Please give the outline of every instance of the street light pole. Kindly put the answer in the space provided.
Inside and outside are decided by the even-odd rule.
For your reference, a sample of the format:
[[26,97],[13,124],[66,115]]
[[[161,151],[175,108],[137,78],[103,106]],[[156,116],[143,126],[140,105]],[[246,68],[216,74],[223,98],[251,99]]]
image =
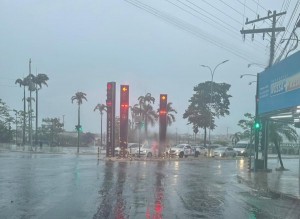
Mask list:
[[[244,74],[239,77],[242,78],[244,76],[251,76],[256,77],[256,81],[253,81],[249,82],[249,86],[250,85],[255,82],[256,82],[256,86],[255,103],[255,119],[254,123],[256,123],[257,122],[259,118],[258,117],[258,110],[259,90],[259,75],[258,72],[255,76],[255,74]],[[258,159],[258,154],[259,136],[259,132],[256,128],[254,131],[254,146],[255,150],[254,161],[254,171],[258,170],[257,169]],[[251,159],[251,152],[250,154],[250,159]],[[252,126],[251,128],[251,133],[252,131]],[[251,160],[250,160],[250,164],[251,164]]]
[[[215,66],[216,67],[212,70],[209,66],[205,65],[199,65],[202,67],[208,68],[210,71],[211,77],[211,81],[210,96],[210,110],[211,112],[212,98],[212,88],[214,76],[216,70],[218,66],[219,66],[229,61],[230,60],[225,60],[223,61]],[[211,138],[210,134],[212,123],[212,112],[209,113],[211,113],[210,116],[210,122],[209,126],[210,124],[209,131],[209,141],[211,144]]]

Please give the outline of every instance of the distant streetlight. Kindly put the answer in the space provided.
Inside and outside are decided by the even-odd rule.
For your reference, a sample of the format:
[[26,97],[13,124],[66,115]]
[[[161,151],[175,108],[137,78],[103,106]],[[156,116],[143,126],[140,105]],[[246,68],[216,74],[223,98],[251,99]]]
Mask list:
[[258,75],[252,74],[243,74],[239,76],[241,77],[239,78],[243,78],[245,76],[252,76],[256,77]]
[[253,85],[251,84],[258,82],[256,81],[252,81],[248,83],[250,84],[248,85]]
[[[255,74],[244,74],[239,77],[242,78],[245,76],[251,76],[256,77],[256,81],[253,81],[249,82],[249,86],[250,85],[255,82],[256,82],[256,86],[255,103],[255,125],[259,120],[258,111],[258,107],[259,91],[258,86],[259,88],[259,75],[258,72],[255,76]],[[259,137],[259,133],[258,129],[255,129],[255,153],[254,168],[255,172],[257,170],[258,156],[258,151]],[[250,163],[251,161],[251,153],[250,155]]]
[[257,67],[265,68],[265,65],[258,63],[250,63],[246,66],[249,68],[254,65],[259,66]]
[[[210,70],[211,78],[211,83],[210,98],[210,110],[211,110],[212,94],[212,88],[213,80],[215,72],[215,71],[217,68],[219,66],[229,61],[230,60],[225,60],[223,61],[215,66],[215,67],[212,71],[211,67],[210,67],[206,65],[199,65],[202,67],[208,68]],[[210,137],[210,134],[212,122],[212,116],[211,114],[210,119],[209,135],[209,143],[211,139]]]

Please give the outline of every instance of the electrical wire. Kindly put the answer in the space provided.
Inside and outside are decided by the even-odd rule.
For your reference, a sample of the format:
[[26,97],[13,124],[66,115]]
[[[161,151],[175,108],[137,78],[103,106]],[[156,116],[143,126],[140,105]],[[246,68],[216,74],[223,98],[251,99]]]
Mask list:
[[[294,17],[295,17],[296,11],[298,10],[300,3],[300,1],[298,0],[295,6],[291,16],[287,24],[286,30],[287,30],[292,22]],[[280,59],[284,56],[283,55],[286,50],[286,45],[281,51],[279,55],[278,54],[277,62],[281,60]],[[282,36],[280,40],[278,46],[279,44],[280,46],[280,42],[282,42],[282,41],[288,32],[289,31],[285,31]],[[275,52],[275,57],[279,51],[279,46],[278,47],[277,45]],[[298,17],[296,21],[298,20],[299,16]]]
[[[243,23],[229,15],[216,7],[210,3],[205,0],[203,0],[201,1],[207,4],[224,15],[237,23],[241,25],[243,25]],[[199,8],[199,6],[192,2],[188,0],[186,0],[186,1],[195,6],[198,8]]]
[[212,44],[229,52],[236,56],[240,57],[248,62],[258,62],[254,60],[249,58],[249,55],[246,51],[244,55],[239,48],[239,50],[235,50],[233,46],[228,46],[217,40],[212,39],[215,38],[203,33],[200,29],[192,25],[187,23],[179,18],[175,18],[148,5],[137,0],[123,0],[126,2],[153,15],[163,20],[164,21],[173,25],[180,29],[185,31]]
[[[226,22],[218,18],[216,19],[219,21],[231,27],[235,30],[233,31],[225,26],[212,19],[199,11],[190,6],[185,4],[181,1],[180,0],[176,0],[185,6],[189,8],[203,16],[209,19],[215,23],[221,26],[225,29],[233,33],[234,34],[229,34],[232,36],[239,39],[239,37],[237,37],[236,33],[240,31],[234,27]],[[202,20],[207,23],[209,22],[207,22],[198,16],[195,15],[186,10],[170,1],[171,0],[165,0],[168,2],[173,5],[190,14]],[[199,6],[188,0],[185,0],[197,8],[203,11],[213,17],[215,17],[214,15],[199,7]],[[255,40],[254,39],[255,44],[261,49],[262,49],[261,46],[265,47],[265,45]],[[253,47],[253,43],[252,45],[248,44],[248,46]],[[258,45],[259,44],[261,45]]]

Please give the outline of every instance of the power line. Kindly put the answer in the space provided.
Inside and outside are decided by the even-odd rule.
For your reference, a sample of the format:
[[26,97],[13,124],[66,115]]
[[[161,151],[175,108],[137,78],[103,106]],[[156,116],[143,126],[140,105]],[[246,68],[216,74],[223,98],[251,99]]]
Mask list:
[[242,16],[245,16],[243,14],[228,4],[222,0],[218,0],[221,2],[236,12]]
[[[213,8],[229,18],[239,24],[242,25],[243,23],[234,18],[221,10],[216,7],[205,0],[202,0],[203,2],[209,5]],[[192,2],[188,0],[185,0],[188,2],[198,8],[200,8],[199,6]]]
[[207,34],[205,34],[198,28],[192,25],[187,23],[179,18],[175,18],[152,7],[137,0],[123,0],[126,2],[149,13],[161,19],[166,22],[171,24],[185,31],[190,33],[195,36],[209,42],[214,45],[227,51],[247,61],[248,62],[252,62],[254,61],[249,58],[249,53],[242,54],[240,50],[236,51],[234,50],[232,46],[227,46],[220,42],[215,40],[210,36],[207,36]]
[[[178,0],[176,0],[185,6],[189,8],[203,16],[209,19],[215,23],[219,25],[230,32],[232,32],[235,34],[228,34],[236,38],[238,38],[236,34],[235,33],[239,31],[239,30],[232,26],[222,20],[218,18],[216,19],[223,23],[235,29],[235,31],[233,31],[225,26],[217,22],[204,14],[193,8],[188,5],[184,4],[182,1]],[[196,15],[195,15],[192,13],[168,0],[166,0],[166,1],[175,6],[186,12],[199,19],[204,21],[204,22],[208,23],[208,22]],[[201,8],[197,5],[193,3],[188,0],[185,0],[188,2],[195,6],[195,7],[200,9],[206,13],[213,17],[215,17],[215,16],[205,10]],[[265,46],[265,45],[257,41],[254,41],[258,44]],[[257,45],[260,49],[262,47],[258,45]],[[249,43],[248,45],[251,47],[252,47]]]
[[[189,8],[203,16],[217,24],[230,31],[233,31],[231,30],[216,22],[216,21],[202,13],[197,10],[196,10],[188,5],[179,0],[175,0],[177,1]],[[199,18],[198,16],[196,16],[188,11],[179,6],[175,4],[169,0],[164,0],[168,2],[169,2],[169,3],[174,5],[182,10],[183,10],[192,15]],[[227,23],[218,18],[215,18],[221,22],[226,24],[234,29],[236,28],[232,26],[227,24]],[[211,14],[209,13],[203,9],[199,7],[200,9],[208,14]],[[203,19],[200,18],[202,21]],[[235,30],[238,31],[238,29]]]
[[285,28],[283,27],[276,27],[277,17],[284,15],[287,12],[276,13],[276,11],[275,10],[272,14],[268,14],[268,16],[261,18],[258,17],[257,19],[250,21],[247,20],[246,24],[252,24],[258,22],[263,21],[267,19],[272,19],[272,26],[271,28],[253,29],[246,30],[242,29],[240,32],[245,35],[246,34],[252,34],[252,38],[253,37],[255,33],[263,33],[263,34],[267,33],[271,33],[270,53],[270,58],[268,67],[272,66],[273,64],[275,53],[275,33],[278,32],[285,31]]
[[[267,12],[269,11],[261,5],[259,4],[259,0],[255,1],[256,0],[252,0],[256,5],[257,3],[257,9],[258,11],[258,6],[263,9]],[[257,10],[256,13],[257,15]]]
[[[291,24],[293,19],[295,15],[297,10],[298,10],[300,1],[298,0],[295,6],[291,16],[287,24],[286,30],[287,29],[288,29],[290,25]],[[279,51],[279,47],[280,43],[284,38],[288,32],[289,31],[285,31],[282,36],[281,39],[278,44],[276,48],[276,52],[275,54],[276,56]],[[286,46],[282,49],[281,50],[279,57],[278,55],[277,61],[279,61],[283,55],[284,51],[285,53],[286,47]]]

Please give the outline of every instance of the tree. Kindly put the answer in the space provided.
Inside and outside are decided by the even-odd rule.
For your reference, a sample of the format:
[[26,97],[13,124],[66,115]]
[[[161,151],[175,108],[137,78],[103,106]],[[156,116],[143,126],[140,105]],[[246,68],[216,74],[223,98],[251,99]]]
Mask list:
[[285,170],[282,160],[281,156],[280,145],[282,143],[283,139],[283,137],[287,138],[289,141],[293,141],[296,142],[298,136],[296,130],[288,124],[280,122],[272,121],[270,121],[269,124],[268,129],[269,141],[273,143],[275,143],[274,144],[276,148],[281,167],[279,170]]
[[[282,161],[280,147],[281,142],[282,144],[283,138],[287,138],[290,141],[297,141],[297,136],[298,136],[294,128],[290,125],[289,124],[276,121],[269,121],[268,124],[268,136],[269,142],[273,143],[275,146],[280,163],[281,167],[280,170],[284,170],[285,169]],[[254,127],[255,116],[249,113],[245,113],[244,115],[246,118],[239,121],[238,124],[243,130],[243,133],[240,133],[239,138],[248,138],[250,139],[250,143],[252,143],[254,139],[254,131],[252,131],[253,125]],[[264,147],[264,145],[261,146]]]
[[230,103],[229,98],[233,96],[228,94],[231,85],[224,83],[217,83],[209,81],[203,82],[205,83],[200,83],[194,87],[195,95],[194,93],[190,100],[189,99],[190,104],[187,109],[183,115],[184,119],[188,118],[188,124],[193,124],[193,126],[204,129],[204,144],[206,145],[207,128],[212,129],[216,128],[215,119],[221,117],[219,116],[225,117],[223,116],[229,115],[229,107]]
[[175,116],[173,113],[177,114],[177,112],[172,106],[172,102],[168,102],[167,105],[167,123],[170,127],[172,123],[176,121]]
[[250,142],[251,146],[253,141],[254,143],[254,134],[255,134],[253,129],[255,118],[255,116],[250,113],[245,113],[244,116],[246,118],[239,120],[238,125],[239,126],[241,127],[243,131],[242,133],[240,132],[236,133],[235,138],[236,136],[236,140],[245,139],[250,139]]
[[11,124],[13,121],[13,117],[10,116],[9,112],[9,108],[6,104],[6,103],[1,100],[3,99],[0,99],[0,142],[10,142],[12,139]]
[[155,98],[150,95],[152,94],[148,93],[144,96],[140,96],[138,99],[140,108],[140,112],[142,119],[143,122],[144,120],[144,126],[146,138],[148,137],[148,125],[154,126],[156,119],[157,121],[158,116],[152,106],[152,102],[154,105],[155,99]]
[[99,110],[100,115],[101,119],[101,134],[100,139],[101,137],[101,143],[100,143],[102,147],[102,123],[103,113],[106,112],[107,112],[107,106],[104,104],[97,104],[95,108],[94,107],[94,111]]
[[[35,91],[35,84],[33,83],[34,75],[30,73],[29,74],[29,75],[24,78],[26,86],[28,86],[29,93],[29,97],[27,99],[28,103],[28,107],[29,125],[29,142],[32,147],[32,111],[33,113],[32,106],[32,100],[34,100],[34,98],[32,98],[32,92]],[[31,64],[31,59],[30,61],[30,66]]]
[[87,102],[86,94],[82,92],[76,92],[74,96],[71,97],[72,104],[75,100],[77,102],[78,106],[78,126],[77,131],[78,135],[77,146],[77,153],[79,153],[80,136],[80,128],[78,127],[81,127],[80,122],[80,106],[83,102],[83,100],[86,100]]
[[82,137],[82,141],[83,145],[87,146],[91,144],[92,143],[94,143],[95,139],[95,134],[88,132],[86,133],[84,133]]
[[23,79],[23,80],[19,78],[15,82],[15,84],[19,84],[21,88],[22,85],[23,87],[23,113],[24,111],[23,116],[23,133],[22,144],[24,147],[25,143],[25,134],[26,120],[25,115],[26,117],[26,91],[25,87],[27,86],[27,80]]
[[28,120],[28,135],[31,148],[32,146],[32,119],[33,115],[32,117],[33,110],[30,108],[32,100],[33,101],[35,101],[35,98],[31,97],[27,97],[26,100],[28,104],[27,103],[28,109],[27,108]]
[[139,104],[135,104],[134,106],[130,106],[131,118],[131,126],[130,126],[133,131],[135,127],[135,123],[137,119],[137,118],[141,113],[139,106]]
[[47,82],[49,79],[47,75],[45,74],[38,74],[37,76],[33,76],[33,83],[35,84],[36,100],[36,122],[35,141],[35,145],[37,145],[38,139],[38,93],[40,89],[41,91],[42,85],[44,85],[48,86]]
[[59,118],[46,118],[42,120],[43,124],[42,125],[42,132],[40,137],[45,141],[48,141],[50,146],[57,145],[58,143],[58,134],[62,132],[63,132],[63,123],[61,123]]
[[242,139],[242,133],[241,132],[237,132],[235,133],[231,136],[232,144],[234,145],[238,144],[236,143]]

